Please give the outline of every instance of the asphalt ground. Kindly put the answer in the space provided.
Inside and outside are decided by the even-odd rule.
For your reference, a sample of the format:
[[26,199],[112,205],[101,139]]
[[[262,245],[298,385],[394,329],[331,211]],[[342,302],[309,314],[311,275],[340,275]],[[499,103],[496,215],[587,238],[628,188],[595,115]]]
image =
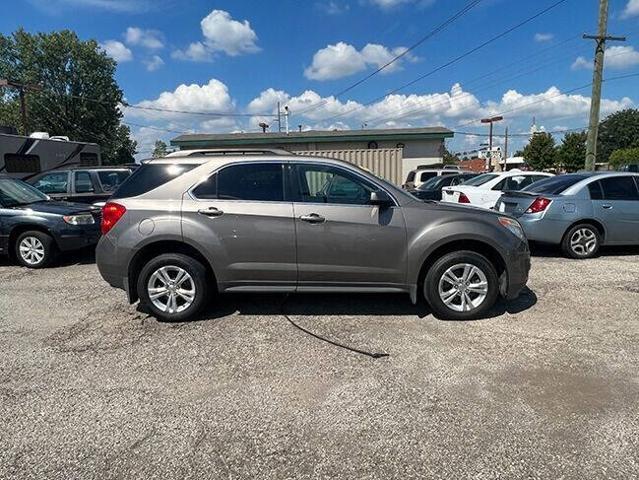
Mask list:
[[[487,319],[469,322],[448,322],[435,319],[423,304],[414,308],[406,295],[233,295],[219,296],[199,320],[187,323],[160,323],[127,303],[123,292],[110,288],[100,277],[90,255],[69,256],[60,267],[35,271],[0,262],[0,479],[210,478],[221,479],[258,478],[478,478],[637,478],[639,474],[639,250],[629,251],[609,251],[591,261],[570,261],[543,251],[534,256],[529,288],[518,300],[499,304]],[[285,316],[311,332],[367,351],[389,353],[388,357],[375,359],[345,350],[307,335],[288,322]]]

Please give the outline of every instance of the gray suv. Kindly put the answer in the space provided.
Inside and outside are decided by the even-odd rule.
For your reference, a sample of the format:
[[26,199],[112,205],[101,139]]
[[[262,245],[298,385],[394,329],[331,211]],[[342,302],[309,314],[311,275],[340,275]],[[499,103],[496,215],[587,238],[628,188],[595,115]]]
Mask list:
[[407,292],[414,303],[423,295],[437,317],[464,320],[482,316],[493,306],[499,294],[509,299],[517,297],[527,281],[530,264],[528,244],[519,223],[509,216],[464,206],[422,202],[363,169],[343,161],[263,152],[184,151],[169,157],[145,162],[118,190],[102,210],[102,236],[97,249],[97,264],[103,278],[113,286],[125,290],[131,303],[139,300],[158,319],[179,321],[191,318],[204,306],[213,292]]

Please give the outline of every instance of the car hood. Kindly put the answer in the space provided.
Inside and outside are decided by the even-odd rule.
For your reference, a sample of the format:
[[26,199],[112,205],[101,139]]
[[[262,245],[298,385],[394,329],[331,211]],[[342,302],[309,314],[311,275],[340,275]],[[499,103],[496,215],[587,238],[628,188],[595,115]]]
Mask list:
[[89,213],[96,214],[100,212],[99,208],[90,205],[78,203],[58,201],[44,201],[18,207],[13,210],[20,210],[57,215],[71,215],[83,213]]
[[506,214],[467,204],[462,204],[431,201],[433,202],[424,202],[416,201],[407,206],[413,208],[418,208],[428,210],[432,212],[434,210],[439,212],[464,213],[475,215],[490,216],[494,217],[499,216],[509,216]]

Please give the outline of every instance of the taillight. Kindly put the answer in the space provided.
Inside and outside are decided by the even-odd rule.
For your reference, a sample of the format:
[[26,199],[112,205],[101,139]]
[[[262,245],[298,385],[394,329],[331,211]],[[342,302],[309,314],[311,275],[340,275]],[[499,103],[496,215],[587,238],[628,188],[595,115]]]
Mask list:
[[460,193],[458,200],[458,203],[470,204],[471,203],[468,197],[464,193]]
[[552,201],[543,197],[537,197],[533,202],[526,211],[525,213],[537,213],[545,211]]
[[112,202],[108,202],[102,207],[101,230],[103,235],[109,232],[124,214],[126,212],[126,208],[119,204]]

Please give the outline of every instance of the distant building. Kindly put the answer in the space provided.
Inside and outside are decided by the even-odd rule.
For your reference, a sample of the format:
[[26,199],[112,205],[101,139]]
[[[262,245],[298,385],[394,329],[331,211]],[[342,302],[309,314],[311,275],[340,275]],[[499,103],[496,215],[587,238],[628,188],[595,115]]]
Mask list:
[[[446,128],[438,127],[426,127],[425,128],[316,131],[295,131],[288,134],[275,132],[260,133],[200,134],[185,134],[171,140],[171,144],[182,150],[208,148],[274,148],[285,149],[292,152],[319,155],[323,152],[348,160],[351,155],[338,155],[338,153],[348,154],[351,150],[361,154],[368,150],[387,150],[393,157],[402,159],[398,174],[405,178],[409,171],[421,166],[430,166],[442,163],[445,139],[454,137],[454,133]],[[399,149],[400,155],[396,155]]]

